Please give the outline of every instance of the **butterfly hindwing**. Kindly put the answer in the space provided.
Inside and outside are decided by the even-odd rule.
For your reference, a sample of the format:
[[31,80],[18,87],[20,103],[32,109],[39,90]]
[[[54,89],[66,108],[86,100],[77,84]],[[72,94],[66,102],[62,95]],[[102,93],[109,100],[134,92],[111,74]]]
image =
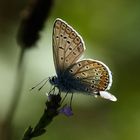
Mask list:
[[56,71],[58,75],[66,70],[69,66],[73,64],[80,58],[84,51],[85,50],[83,41],[79,34],[70,26],[67,23],[60,19],[56,19],[55,24],[54,22],[53,35],[53,48],[54,60]]
[[83,88],[83,91],[88,92],[92,94],[92,93],[96,93],[100,91],[104,91],[109,89],[112,83],[112,78],[111,73],[107,66],[101,62],[96,60],[92,60],[86,59],[88,60],[83,60],[76,63],[68,70],[71,75],[77,82],[79,89]]

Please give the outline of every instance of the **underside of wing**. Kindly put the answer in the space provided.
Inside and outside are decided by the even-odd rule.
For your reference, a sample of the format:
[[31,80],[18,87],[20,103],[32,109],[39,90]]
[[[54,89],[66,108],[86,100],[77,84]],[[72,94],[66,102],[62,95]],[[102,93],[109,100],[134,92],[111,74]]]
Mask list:
[[62,20],[57,18],[54,24],[53,31],[53,54],[55,66],[57,74],[59,75],[65,71],[68,67],[76,62],[82,55],[85,49],[84,47],[84,43],[81,37],[72,27]]
[[77,83],[76,87],[78,87],[78,89],[76,90],[83,91],[87,92],[91,94],[98,93],[100,91],[102,91],[109,90],[112,83],[112,76],[110,71],[108,67],[103,63],[99,61],[95,60],[90,60],[91,59],[87,60],[83,60],[76,63],[68,70],[71,75],[75,80],[77,82],[73,83],[75,84]]

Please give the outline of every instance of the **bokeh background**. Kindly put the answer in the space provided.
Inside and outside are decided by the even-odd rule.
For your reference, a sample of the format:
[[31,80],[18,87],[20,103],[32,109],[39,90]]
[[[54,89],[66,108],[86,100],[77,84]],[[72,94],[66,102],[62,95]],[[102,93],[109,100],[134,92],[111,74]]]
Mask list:
[[[52,123],[49,126],[46,134],[40,137],[36,138],[36,140],[44,140],[48,139],[55,140],[63,139],[72,140],[76,139],[87,140],[140,140],[140,80],[140,22],[140,1],[136,0],[87,0],[55,0],[50,14],[48,20],[47,20],[43,29],[40,33],[40,38],[34,47],[28,50],[24,59],[24,70],[25,74],[24,78],[24,82],[22,86],[22,91],[12,124],[12,135],[11,139],[16,140],[21,138],[25,129],[30,125],[34,126],[42,114],[45,106],[45,102],[47,98],[45,94],[49,90],[50,84],[46,85],[39,93],[36,89],[30,93],[29,89],[46,77],[55,75],[52,53],[52,31],[54,20],[58,17],[68,22],[82,36],[86,46],[85,58],[90,58],[102,61],[110,68],[113,74],[113,84],[110,91],[113,94],[118,98],[118,101],[114,103],[106,100],[80,94],[74,94],[73,105],[74,116],[67,118],[66,116],[60,115],[54,119]],[[28,0],[12,0],[14,1],[7,0],[3,1],[1,0],[0,3],[0,126],[2,126],[9,109],[13,95],[13,91],[15,84],[16,78],[17,65],[20,53],[20,48],[16,41],[17,32],[20,24],[20,12],[28,4]],[[66,99],[69,100],[70,96]]]

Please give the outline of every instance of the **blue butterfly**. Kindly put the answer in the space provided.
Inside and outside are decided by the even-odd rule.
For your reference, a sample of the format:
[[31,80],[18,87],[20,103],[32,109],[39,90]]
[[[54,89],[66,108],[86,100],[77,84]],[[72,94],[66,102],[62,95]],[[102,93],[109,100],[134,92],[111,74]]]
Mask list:
[[49,79],[50,83],[59,89],[60,91],[68,93],[80,92],[89,95],[100,96],[106,99],[108,99],[112,101],[117,101],[116,97],[108,92],[106,91],[110,89],[110,88],[112,84],[112,77],[111,72],[107,66],[102,62],[96,60],[90,59],[79,60],[80,58],[83,54],[85,50],[85,47],[84,42],[81,36],[69,25],[64,21],[60,19],[56,19],[55,23],[54,23],[52,39],[53,39],[53,55],[55,67],[57,75]]

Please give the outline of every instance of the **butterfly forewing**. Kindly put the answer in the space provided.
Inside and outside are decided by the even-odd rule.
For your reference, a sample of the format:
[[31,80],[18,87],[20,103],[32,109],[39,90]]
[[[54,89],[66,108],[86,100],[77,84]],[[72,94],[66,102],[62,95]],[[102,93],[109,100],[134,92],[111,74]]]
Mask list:
[[84,49],[84,44],[81,37],[80,36],[74,29],[65,22],[64,21],[60,19],[56,19],[55,24],[54,22],[53,35],[53,49],[54,61],[57,74],[60,75],[60,73],[64,72],[67,68],[73,64],[80,58],[83,53],[85,48]]
[[111,86],[112,80],[111,72],[110,71],[106,65],[99,61],[93,60],[84,60],[80,61],[75,64],[69,69],[69,73],[71,73],[72,77],[80,83],[79,86],[79,88],[81,88],[80,86],[85,86],[84,91],[93,93],[95,92],[107,90]]

